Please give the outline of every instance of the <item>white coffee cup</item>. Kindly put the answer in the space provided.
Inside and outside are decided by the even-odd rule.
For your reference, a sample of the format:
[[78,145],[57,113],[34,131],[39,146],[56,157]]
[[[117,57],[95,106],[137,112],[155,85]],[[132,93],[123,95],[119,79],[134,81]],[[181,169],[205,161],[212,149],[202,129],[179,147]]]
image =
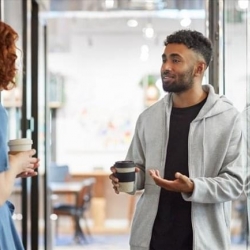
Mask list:
[[8,144],[9,148],[9,152],[11,153],[15,153],[25,151],[31,150],[32,148],[33,141],[30,139],[26,138],[23,138],[19,139],[15,139],[9,140]]

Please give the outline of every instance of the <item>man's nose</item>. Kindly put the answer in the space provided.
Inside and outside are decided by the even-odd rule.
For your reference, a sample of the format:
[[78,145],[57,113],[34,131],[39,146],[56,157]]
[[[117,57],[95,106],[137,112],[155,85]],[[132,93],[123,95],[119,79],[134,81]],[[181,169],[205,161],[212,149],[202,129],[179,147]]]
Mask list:
[[162,64],[162,71],[171,71],[172,68],[170,63],[168,62],[166,62]]

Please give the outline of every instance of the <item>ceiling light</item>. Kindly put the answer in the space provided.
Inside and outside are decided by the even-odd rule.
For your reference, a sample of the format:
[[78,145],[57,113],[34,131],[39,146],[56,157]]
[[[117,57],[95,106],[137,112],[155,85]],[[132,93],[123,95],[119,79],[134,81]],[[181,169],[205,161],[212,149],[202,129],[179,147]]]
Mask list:
[[105,5],[107,9],[115,7],[114,6],[114,0],[106,0],[105,3]]
[[247,9],[249,4],[248,1],[249,0],[238,0],[238,7],[242,10]]
[[186,10],[180,10],[179,13],[180,23],[182,27],[186,27],[190,26],[191,22],[192,22],[190,16],[189,12]]
[[129,19],[127,22],[127,25],[130,27],[137,27],[138,25],[138,24],[137,20],[133,19]]
[[147,24],[145,28],[143,28],[143,33],[145,37],[151,39],[149,38],[153,38],[155,33],[154,34],[154,30],[151,24]]
[[190,26],[191,22],[191,19],[187,17],[182,19],[181,19],[180,23],[182,27],[186,27]]

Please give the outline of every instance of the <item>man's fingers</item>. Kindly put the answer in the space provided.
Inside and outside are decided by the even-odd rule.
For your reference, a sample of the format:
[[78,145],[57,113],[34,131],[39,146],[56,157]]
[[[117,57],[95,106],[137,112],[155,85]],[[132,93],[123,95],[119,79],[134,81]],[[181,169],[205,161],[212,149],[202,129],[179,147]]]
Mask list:
[[152,177],[154,174],[154,170],[149,170],[149,173]]
[[140,168],[139,167],[135,167],[135,172],[137,172],[135,173],[140,172]]
[[177,179],[181,180],[185,182],[189,182],[190,179],[185,175],[182,174],[178,172],[176,172],[175,177]]
[[150,171],[149,169],[149,173],[152,177],[156,178],[155,177],[161,178],[159,170],[151,169]]
[[119,182],[119,181],[114,174],[110,174],[112,175],[109,175],[109,179],[113,181],[111,182]]
[[160,174],[159,170],[155,170],[155,172],[156,176],[161,177]]

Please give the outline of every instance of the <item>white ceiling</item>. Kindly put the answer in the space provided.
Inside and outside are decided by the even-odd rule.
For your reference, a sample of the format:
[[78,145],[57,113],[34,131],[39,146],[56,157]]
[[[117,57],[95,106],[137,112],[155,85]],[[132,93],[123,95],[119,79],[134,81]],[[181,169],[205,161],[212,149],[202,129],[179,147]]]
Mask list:
[[174,9],[204,9],[206,1],[202,0],[193,0],[189,1],[185,0],[48,0],[38,0],[41,2],[46,2],[47,5],[49,1],[50,11],[81,11],[104,11],[113,9],[114,10],[151,10]]
[[[192,21],[191,26],[186,28],[201,30],[204,30],[205,9],[191,9],[187,10],[175,9],[167,9],[166,4],[169,6],[174,6],[174,2],[178,2],[179,6],[187,2],[191,2],[198,7],[201,0],[191,0],[193,1],[180,0],[119,0],[120,10],[116,9],[105,11],[102,10],[98,11],[97,5],[106,2],[103,0],[50,0],[52,2],[59,4],[63,3],[65,8],[67,4],[71,4],[71,9],[74,4],[83,4],[85,9],[88,8],[93,11],[79,10],[72,10],[66,9],[63,11],[40,11],[40,17],[48,23],[49,36],[54,45],[55,44],[67,44],[70,36],[75,35],[90,37],[87,39],[93,39],[93,36],[101,34],[102,35],[128,35],[143,36],[142,31],[148,24],[152,25],[155,32],[155,35],[153,39],[155,43],[158,43],[159,37],[166,36],[169,32],[183,28],[180,24],[181,19],[184,17],[189,17]],[[127,21],[130,19],[136,19],[138,22],[138,26],[133,28],[127,26]],[[146,7],[147,4],[162,6],[162,9],[147,10]],[[144,6],[144,10],[138,10],[138,5]],[[115,1],[117,8],[118,4],[118,1]],[[62,45],[62,49],[67,46]],[[127,8],[129,3],[130,9]],[[47,0],[40,0],[43,1],[49,1]]]

